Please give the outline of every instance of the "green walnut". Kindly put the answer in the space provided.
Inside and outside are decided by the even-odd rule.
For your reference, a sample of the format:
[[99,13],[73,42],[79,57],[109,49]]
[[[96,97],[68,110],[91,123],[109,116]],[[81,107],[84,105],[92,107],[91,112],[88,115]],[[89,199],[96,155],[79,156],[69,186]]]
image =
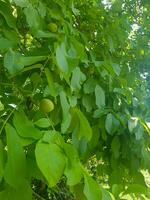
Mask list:
[[58,30],[57,24],[51,22],[51,23],[48,24],[48,28],[52,33],[56,33]]
[[53,102],[49,99],[45,99],[47,98],[43,99],[42,99],[40,103],[40,110],[45,113],[48,113],[52,111],[53,109],[54,111],[54,106]]

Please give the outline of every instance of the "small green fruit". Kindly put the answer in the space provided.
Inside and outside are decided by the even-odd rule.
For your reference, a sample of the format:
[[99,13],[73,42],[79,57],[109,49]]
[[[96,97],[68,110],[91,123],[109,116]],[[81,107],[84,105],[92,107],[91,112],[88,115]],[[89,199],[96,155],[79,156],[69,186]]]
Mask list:
[[53,33],[56,33],[58,30],[57,24],[53,23],[49,23],[48,25],[48,29]]
[[52,111],[53,109],[54,111],[54,105],[52,101],[48,99],[42,99],[40,103],[40,110],[45,113],[48,113]]

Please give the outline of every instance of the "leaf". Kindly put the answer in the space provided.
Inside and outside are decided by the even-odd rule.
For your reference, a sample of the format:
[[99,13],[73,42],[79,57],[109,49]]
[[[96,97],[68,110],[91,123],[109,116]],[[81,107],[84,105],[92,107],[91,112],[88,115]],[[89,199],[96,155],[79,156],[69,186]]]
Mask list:
[[37,126],[43,128],[48,128],[50,125],[51,127],[51,125],[50,121],[46,118],[42,118],[33,123]]
[[82,73],[79,67],[77,67],[73,70],[72,75],[71,82],[71,86],[73,90],[74,91],[82,89],[81,88],[82,83],[86,80],[86,77],[84,73]]
[[51,96],[56,97],[57,96],[57,92],[56,87],[54,83],[53,76],[51,72],[48,68],[45,68],[45,73],[47,80],[50,93]]
[[4,110],[4,106],[0,100],[0,111]]
[[41,19],[40,19],[38,11],[33,7],[31,3],[28,3],[28,6],[24,9],[24,13],[26,17],[27,22],[30,28],[31,27],[35,28],[37,29],[41,27]]
[[28,182],[26,180],[21,187],[16,189],[13,188],[8,185],[5,188],[5,190],[2,190],[0,193],[0,199],[5,200],[21,200],[19,199],[24,200],[32,200],[32,190]]
[[37,143],[35,151],[36,158],[37,164],[39,168],[45,177],[48,182],[49,186],[50,187],[51,187],[55,186],[63,174],[65,166],[66,160],[65,156],[64,155],[58,145],[53,143],[42,143],[41,141]]
[[2,179],[4,174],[4,147],[2,142],[0,139],[0,183]]
[[21,54],[17,53],[16,53],[11,49],[5,54],[4,61],[4,65],[5,67],[11,75],[12,75],[21,70],[25,67],[24,66],[20,59],[21,58]]
[[149,188],[139,184],[133,184],[129,186],[125,192],[127,194],[133,194],[131,193],[138,194],[145,194],[149,199],[150,197],[150,189]]
[[76,200],[87,200],[83,192],[84,184],[82,183],[80,183],[76,185],[72,187],[71,186],[71,191],[74,193],[75,197]]
[[82,101],[83,105],[86,109],[87,112],[91,112],[92,110],[95,106],[95,100],[93,99],[93,95],[85,94],[87,95],[83,95],[82,97]]
[[0,1],[0,15],[1,13],[4,17],[9,27],[13,28],[14,30],[16,27],[16,20],[14,16],[12,14],[12,10],[10,5],[7,1],[7,3],[3,1]]
[[119,64],[113,63],[112,64],[113,69],[117,76],[119,76],[121,71]]
[[63,42],[57,47],[56,52],[56,60],[59,68],[62,72],[67,73],[68,73],[69,69],[69,68],[66,57],[66,53],[65,42]]
[[110,113],[108,114],[107,115],[105,122],[105,127],[107,131],[110,135],[111,135],[115,134],[113,133],[117,131],[119,125],[119,121]]
[[14,43],[8,39],[0,36],[0,51],[2,52],[4,52],[10,49],[8,48],[12,48],[14,45]]
[[128,128],[130,132],[133,132],[134,128],[136,127],[138,122],[138,118],[134,117],[131,117],[130,121],[129,119],[128,122]]
[[60,94],[60,99],[63,115],[63,119],[61,125],[61,132],[64,133],[66,132],[70,124],[71,120],[71,116],[69,110],[70,112],[70,105],[68,103],[65,92],[63,90]]
[[88,80],[84,83],[83,88],[85,94],[89,94],[94,92],[95,90],[96,85],[96,81],[92,78],[88,78],[90,79],[86,79]]
[[41,56],[25,57],[23,56],[19,53],[14,52],[11,48],[5,55],[4,60],[4,65],[5,67],[11,75],[13,75],[18,72],[22,70],[25,66],[31,65],[39,61],[41,61],[45,59],[45,56]]
[[96,104],[98,107],[99,108],[106,106],[105,105],[105,94],[102,88],[98,85],[96,85],[95,90]]
[[77,116],[79,120],[79,129],[78,127],[77,133],[78,139],[84,138],[88,141],[91,139],[92,135],[92,130],[88,121],[84,114],[78,109],[76,108],[74,108],[73,111]]
[[14,128],[9,124],[7,124],[5,129],[6,131],[7,140],[8,154],[7,152],[8,157],[4,173],[4,177],[6,182],[14,188],[18,188],[23,185],[26,177],[26,160],[24,151],[21,144],[19,140],[19,138]]
[[116,136],[115,136],[112,141],[111,146],[111,148],[115,158],[118,158],[120,154],[120,150],[119,152],[121,144],[120,143],[119,138]]
[[28,0],[13,0],[17,6],[23,7],[27,7],[28,5]]
[[15,112],[13,120],[13,123],[16,129],[18,134],[22,137],[27,138],[31,138],[36,140],[37,139],[41,138],[42,134],[42,132],[36,128],[34,126],[31,120],[30,122],[27,117],[23,111],[18,111],[20,112]]
[[64,146],[64,150],[67,157],[67,162],[64,174],[66,175],[67,179],[67,184],[71,186],[75,185],[80,182],[82,175],[82,170],[78,155],[74,147],[70,144],[65,144]]
[[92,179],[89,175],[85,175],[84,173],[84,193],[87,199],[88,200],[101,200],[102,198],[101,190],[99,186],[96,181]]
[[102,200],[115,200],[114,196],[109,192],[106,190],[102,188],[101,187],[102,195]]

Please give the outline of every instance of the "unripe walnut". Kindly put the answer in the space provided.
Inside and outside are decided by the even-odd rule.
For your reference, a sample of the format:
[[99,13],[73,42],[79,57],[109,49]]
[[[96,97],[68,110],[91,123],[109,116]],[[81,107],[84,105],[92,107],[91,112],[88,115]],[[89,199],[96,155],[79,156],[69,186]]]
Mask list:
[[53,102],[49,99],[45,99],[47,98],[43,99],[42,99],[40,103],[40,110],[45,113],[48,113],[52,111],[53,109],[54,111],[54,106]]

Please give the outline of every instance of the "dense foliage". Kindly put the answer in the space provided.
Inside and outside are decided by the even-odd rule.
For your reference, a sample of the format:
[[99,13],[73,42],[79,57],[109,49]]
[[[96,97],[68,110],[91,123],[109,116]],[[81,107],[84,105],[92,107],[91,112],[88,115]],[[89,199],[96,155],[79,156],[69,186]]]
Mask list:
[[150,119],[150,90],[149,64],[150,58],[150,5],[149,0],[116,0],[110,1],[82,0],[0,0],[0,199],[7,200],[56,199],[98,200],[129,199],[150,199],[150,190],[146,181],[144,175],[150,171],[150,129],[149,125]]

